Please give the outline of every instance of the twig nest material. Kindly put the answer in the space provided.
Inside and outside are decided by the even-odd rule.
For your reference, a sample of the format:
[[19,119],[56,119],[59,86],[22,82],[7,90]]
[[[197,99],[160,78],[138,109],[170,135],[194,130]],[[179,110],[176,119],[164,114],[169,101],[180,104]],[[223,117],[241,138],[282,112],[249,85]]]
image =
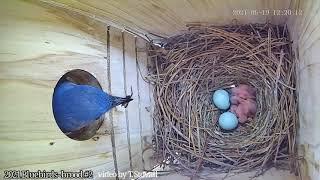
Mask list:
[[[206,178],[206,172],[211,175],[215,172],[236,172],[251,171],[255,169],[263,170],[273,165],[278,167],[296,169],[296,152],[295,148],[297,113],[296,88],[296,63],[291,53],[290,41],[286,27],[268,24],[250,24],[252,25],[213,27],[191,26],[188,32],[163,40],[164,51],[159,47],[151,45],[149,50],[150,62],[154,64],[148,79],[154,84],[154,95],[155,107],[154,111],[155,151],[160,162],[166,161],[172,168],[176,168],[181,173],[192,176],[197,175]],[[234,85],[246,84],[256,88],[256,112],[253,120],[246,123],[230,132],[221,130],[217,122],[220,114],[219,110],[212,105],[212,91],[229,88]]]

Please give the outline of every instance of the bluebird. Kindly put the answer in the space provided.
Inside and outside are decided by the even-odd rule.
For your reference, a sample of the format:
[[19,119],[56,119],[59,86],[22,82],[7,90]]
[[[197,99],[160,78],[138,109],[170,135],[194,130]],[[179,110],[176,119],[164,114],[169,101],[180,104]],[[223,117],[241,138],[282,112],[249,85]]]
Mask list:
[[69,81],[65,81],[57,85],[54,91],[53,100],[52,104],[54,116],[61,130],[65,133],[76,131],[90,124],[96,120],[102,115],[107,112],[111,109],[119,105],[127,107],[128,103],[134,99],[131,98],[132,94],[123,98],[110,95],[106,93],[100,89],[89,85],[79,85]]

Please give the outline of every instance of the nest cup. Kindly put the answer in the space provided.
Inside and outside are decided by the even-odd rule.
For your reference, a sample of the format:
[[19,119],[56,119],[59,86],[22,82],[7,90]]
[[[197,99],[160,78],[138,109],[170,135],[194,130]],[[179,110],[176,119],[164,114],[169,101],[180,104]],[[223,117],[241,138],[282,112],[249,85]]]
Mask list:
[[[164,40],[161,48],[150,45],[149,50],[150,59],[153,64],[152,73],[147,77],[154,85],[154,98],[155,102],[154,125],[156,134],[154,140],[158,161],[168,165],[186,175],[206,176],[215,172],[242,172],[256,170],[260,173],[272,166],[297,171],[297,164],[295,140],[296,134],[297,112],[296,89],[296,63],[291,50],[291,44],[286,26],[267,24],[252,24],[248,25],[236,25],[216,27],[190,26],[187,32]],[[212,105],[212,93],[219,89],[230,89],[233,85],[246,84],[253,86],[257,91],[257,112],[254,118],[232,131],[223,131],[219,128],[218,119],[221,112]]]

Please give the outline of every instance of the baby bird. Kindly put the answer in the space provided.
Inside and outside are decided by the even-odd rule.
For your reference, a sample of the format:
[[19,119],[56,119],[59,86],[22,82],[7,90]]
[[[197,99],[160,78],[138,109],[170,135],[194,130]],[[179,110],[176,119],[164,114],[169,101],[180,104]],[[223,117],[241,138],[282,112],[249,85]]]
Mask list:
[[80,129],[88,125],[99,118],[100,116],[108,111],[114,107],[121,105],[127,107],[128,103],[134,99],[131,98],[132,94],[123,98],[110,95],[106,93],[100,89],[89,85],[78,85],[68,81],[58,84],[55,90],[52,103],[54,116],[61,130],[65,133],[72,132]]
[[239,86],[231,89],[231,98],[230,100],[232,105],[231,106],[230,111],[236,114],[239,119],[240,124],[241,123],[245,123],[248,119],[250,117],[254,117],[257,110],[256,103],[256,91],[253,87],[247,86],[249,85],[240,84]]
[[231,94],[234,96],[244,99],[255,99],[256,97],[256,90],[254,88],[244,84],[241,84],[237,87],[235,87],[231,89]]

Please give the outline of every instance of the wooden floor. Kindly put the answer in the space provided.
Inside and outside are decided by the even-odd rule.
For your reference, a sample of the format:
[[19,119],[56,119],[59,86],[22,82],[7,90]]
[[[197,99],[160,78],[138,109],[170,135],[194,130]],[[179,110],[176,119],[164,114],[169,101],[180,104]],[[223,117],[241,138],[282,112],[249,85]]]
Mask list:
[[[274,169],[276,168],[271,168],[263,174],[255,178],[252,179],[257,180],[298,180],[300,179],[293,174],[288,171],[284,170]],[[251,179],[256,175],[255,172],[247,172],[245,173],[241,173],[236,175],[224,174],[225,173],[219,174],[214,174],[208,175],[207,179],[214,179],[221,180],[219,179],[228,180],[246,180]],[[152,178],[152,180],[172,180],[170,179],[179,180],[190,180],[190,177],[181,175],[176,173],[172,173],[169,175],[160,177]]]
[[[107,171],[112,172],[118,171],[151,169],[153,164],[151,156],[152,152],[150,148],[153,128],[151,115],[152,111],[150,86],[142,78],[147,72],[147,66],[146,41],[127,33],[73,13],[67,13],[58,9],[53,9],[29,2],[13,0],[14,1],[3,1],[0,10],[0,34],[1,38],[0,55],[0,145],[0,175],[5,170],[13,169],[44,170],[93,170],[97,179],[99,173]],[[98,80],[105,91],[117,96],[124,96],[131,93],[132,87],[134,100],[130,103],[127,109],[117,108],[106,114],[104,123],[94,138],[86,141],[77,141],[70,139],[60,131],[53,117],[51,103],[54,86],[61,76],[72,69],[83,69],[93,74]]]

